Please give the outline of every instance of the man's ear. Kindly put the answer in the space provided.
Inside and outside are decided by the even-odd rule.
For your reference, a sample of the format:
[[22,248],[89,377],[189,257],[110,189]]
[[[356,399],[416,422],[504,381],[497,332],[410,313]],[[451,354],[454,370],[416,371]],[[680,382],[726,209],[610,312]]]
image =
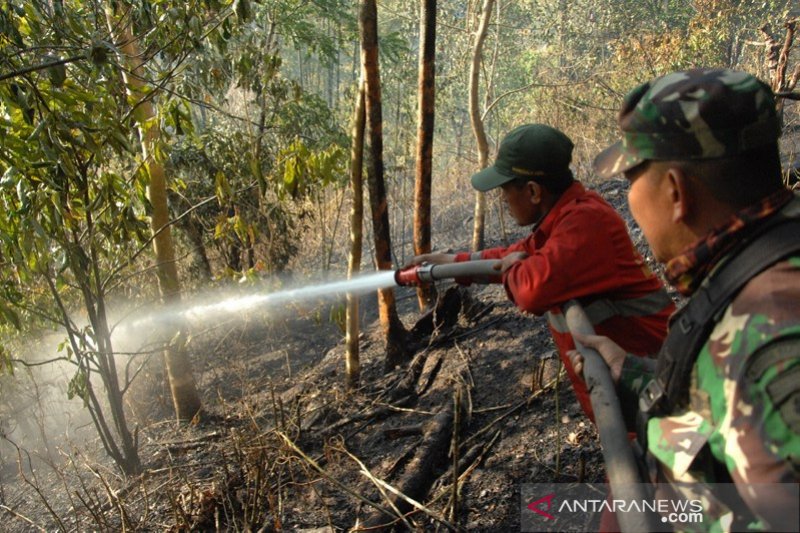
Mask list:
[[666,169],[665,184],[665,192],[668,196],[672,206],[672,222],[682,222],[686,223],[688,218],[693,215],[689,181],[684,171],[680,167],[670,166]]
[[531,197],[531,204],[538,204],[542,202],[542,186],[534,181],[531,180],[526,183],[526,185],[529,189]]

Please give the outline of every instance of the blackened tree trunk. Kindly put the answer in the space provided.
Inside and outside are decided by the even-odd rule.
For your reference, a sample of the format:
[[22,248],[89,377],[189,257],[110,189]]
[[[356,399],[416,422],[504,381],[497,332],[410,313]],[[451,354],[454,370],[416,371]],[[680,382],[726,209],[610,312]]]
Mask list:
[[[377,13],[376,0],[361,0],[359,7],[359,24],[361,43],[361,57],[366,85],[365,99],[366,109],[366,121],[369,143],[369,150],[367,154],[367,177],[374,237],[376,266],[380,270],[392,269],[391,248],[387,197],[385,190],[383,157],[381,93],[378,58]],[[387,345],[386,366],[387,370],[408,361],[408,352],[405,345],[407,333],[397,313],[393,289],[381,289],[378,294],[380,320],[383,328]]]
[[[419,98],[416,171],[415,181],[414,248],[416,256],[431,252],[431,208],[432,154],[435,114],[435,52],[436,30],[436,0],[420,0],[420,42],[418,90]],[[432,285],[423,285],[417,289],[420,311],[430,307],[433,297]]]
[[[476,140],[478,153],[479,169],[485,168],[488,164],[488,143],[478,101],[479,93],[480,69],[482,61],[482,52],[495,0],[484,0],[481,18],[476,35],[470,71],[469,90],[469,111],[472,129]],[[484,246],[486,201],[484,193],[476,192],[472,246],[473,251],[481,250]]]

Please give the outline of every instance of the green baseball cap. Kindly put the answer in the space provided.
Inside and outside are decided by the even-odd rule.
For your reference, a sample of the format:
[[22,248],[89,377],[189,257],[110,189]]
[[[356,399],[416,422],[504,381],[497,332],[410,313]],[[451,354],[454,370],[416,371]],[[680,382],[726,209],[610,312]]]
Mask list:
[[639,86],[626,96],[618,117],[618,122],[623,135],[622,140],[600,153],[594,161],[594,168],[600,176],[606,178],[630,169],[647,160],[697,160],[727,157],[778,141],[780,130],[773,93],[767,85],[749,74],[725,69],[695,69],[670,73]]
[[539,124],[530,124],[517,127],[505,136],[501,142],[494,164],[473,175],[471,181],[474,188],[481,192],[485,192],[518,178],[539,177],[549,179],[559,179],[568,175],[571,181],[571,175],[567,171],[572,158],[573,143],[564,133],[547,125]]

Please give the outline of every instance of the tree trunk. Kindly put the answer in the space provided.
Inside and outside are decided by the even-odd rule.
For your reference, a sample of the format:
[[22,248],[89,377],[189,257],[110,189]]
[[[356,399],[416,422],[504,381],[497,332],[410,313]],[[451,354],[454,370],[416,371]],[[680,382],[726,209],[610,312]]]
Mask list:
[[[382,125],[381,92],[378,59],[377,12],[375,0],[361,0],[359,12],[359,25],[361,41],[361,57],[366,85],[365,95],[366,121],[370,148],[368,152],[367,177],[373,228],[376,267],[380,270],[392,269],[391,244],[389,227],[388,204],[385,189],[382,154],[383,150]],[[386,362],[385,367],[389,370],[400,364],[407,362],[408,354],[405,345],[407,333],[397,313],[393,289],[381,289],[378,293],[379,314],[387,345]]]
[[192,255],[193,257],[191,269],[204,283],[210,282],[213,278],[213,274],[203,238],[203,228],[201,223],[193,216],[188,216],[183,219],[182,226],[192,247]]
[[[414,233],[414,248],[416,256],[431,252],[431,208],[432,154],[435,114],[435,52],[436,30],[436,0],[422,0],[420,4],[420,42],[418,91],[419,97],[417,147],[415,186]],[[430,307],[433,297],[432,284],[421,285],[417,290],[420,311]]]
[[[362,79],[359,83],[359,88],[354,115],[352,134],[351,163],[351,185],[353,197],[350,221],[351,225],[350,242],[350,251],[348,259],[348,278],[352,278],[360,269],[363,239],[362,229],[363,223],[363,162],[365,119],[365,87],[362,73]],[[345,347],[346,351],[346,388],[352,389],[358,386],[360,378],[359,341],[359,295],[347,294]]]
[[[110,31],[117,32],[114,36],[120,51],[120,59],[128,68],[121,71],[128,95],[134,102],[134,115],[140,137],[145,170],[149,178],[147,194],[152,207],[151,228],[154,234],[154,247],[157,265],[157,274],[161,296],[165,303],[177,303],[180,299],[180,287],[170,226],[166,181],[163,163],[156,148],[160,135],[159,123],[153,106],[142,78],[145,74],[141,54],[128,22],[116,19],[109,4],[106,8],[107,21]],[[170,388],[178,420],[190,420],[200,411],[201,406],[187,353],[182,342],[170,344],[164,353]],[[186,338],[183,331],[179,338]]]
[[[476,141],[478,152],[479,169],[487,168],[488,163],[488,143],[478,103],[479,92],[480,70],[482,59],[482,52],[495,0],[484,0],[479,27],[476,34],[470,71],[469,89],[469,109],[471,125]],[[484,246],[486,199],[484,193],[476,192],[472,246],[473,251],[481,250]]]

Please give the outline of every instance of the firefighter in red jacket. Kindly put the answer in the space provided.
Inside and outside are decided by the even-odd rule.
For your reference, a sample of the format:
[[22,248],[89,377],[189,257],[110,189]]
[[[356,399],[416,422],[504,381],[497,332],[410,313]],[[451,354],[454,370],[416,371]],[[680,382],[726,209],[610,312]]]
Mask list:
[[570,169],[573,144],[565,134],[546,125],[532,124],[517,127],[502,140],[495,164],[472,176],[472,187],[483,192],[499,187],[512,216],[520,226],[533,225],[532,234],[510,246],[455,254],[432,253],[414,257],[414,264],[425,262],[437,264],[483,259],[502,259],[501,273],[495,281],[502,282],[511,301],[524,311],[547,317],[552,335],[582,408],[590,419],[594,420],[585,383],[576,377],[566,353],[575,348],[559,306],[572,298],[581,302],[598,334],[610,337],[632,354],[643,356],[657,351],[666,335],[668,318],[675,309],[661,282],[648,267],[630,240],[625,222],[607,202],[575,180]]

